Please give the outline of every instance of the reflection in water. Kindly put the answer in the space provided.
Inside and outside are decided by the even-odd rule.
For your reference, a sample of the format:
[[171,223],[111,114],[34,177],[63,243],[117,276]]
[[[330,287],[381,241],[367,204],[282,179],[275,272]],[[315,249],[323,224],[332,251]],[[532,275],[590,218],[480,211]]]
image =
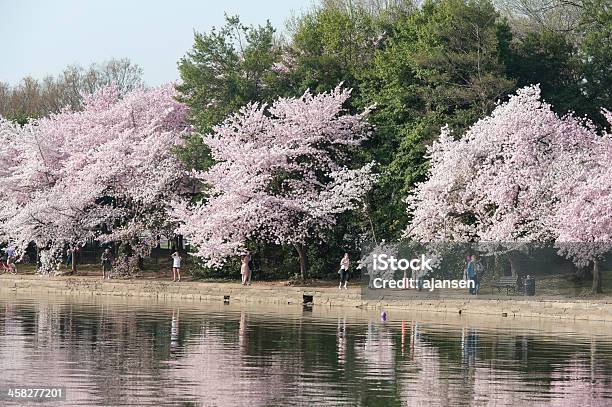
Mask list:
[[180,312],[178,308],[174,309],[173,309],[172,313],[171,328],[170,343],[170,347],[171,351],[173,351],[177,348],[178,344],[179,324],[179,320]]
[[238,347],[241,354],[247,354],[247,314],[245,311],[241,311],[238,332]]
[[522,328],[490,328],[486,324],[477,327],[463,321],[455,325],[409,318],[381,323],[378,315],[337,310],[335,315],[317,314],[317,310],[299,313],[281,309],[235,308],[204,303],[175,305],[85,302],[76,303],[62,297],[47,299],[9,298],[0,296],[0,384],[67,385],[68,405],[216,405],[220,406],[319,405],[397,406],[402,405],[612,405],[612,339],[605,327],[605,334],[560,334]]
[[476,357],[478,349],[478,337],[476,329],[470,329],[462,328],[461,341],[461,345],[463,360],[464,368],[468,369],[475,367],[476,363]]
[[346,317],[338,318],[337,337],[337,344],[338,364],[342,369],[345,363],[347,347],[346,321]]

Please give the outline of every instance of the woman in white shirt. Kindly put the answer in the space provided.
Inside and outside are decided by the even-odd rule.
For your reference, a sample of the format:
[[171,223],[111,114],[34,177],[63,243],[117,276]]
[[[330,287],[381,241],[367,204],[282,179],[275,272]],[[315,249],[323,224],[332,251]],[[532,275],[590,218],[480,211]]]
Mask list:
[[[173,274],[173,281],[181,281],[180,280],[180,279],[181,257],[178,251],[175,251],[171,256],[173,260],[172,272]],[[178,276],[178,280],[177,279]]]
[[344,284],[344,289],[347,289],[347,284],[349,272],[349,254],[345,253],[340,263],[340,268],[339,273],[341,277],[339,287],[340,290]]

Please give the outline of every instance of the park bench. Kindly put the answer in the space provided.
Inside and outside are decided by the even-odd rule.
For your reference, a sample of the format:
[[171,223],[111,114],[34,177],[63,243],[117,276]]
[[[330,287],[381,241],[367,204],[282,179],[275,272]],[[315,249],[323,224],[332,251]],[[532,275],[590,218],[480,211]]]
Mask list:
[[511,289],[515,293],[517,293],[519,285],[519,276],[502,276],[497,280],[492,283],[492,289],[497,288],[499,294],[504,287],[506,290],[506,294],[510,294]]

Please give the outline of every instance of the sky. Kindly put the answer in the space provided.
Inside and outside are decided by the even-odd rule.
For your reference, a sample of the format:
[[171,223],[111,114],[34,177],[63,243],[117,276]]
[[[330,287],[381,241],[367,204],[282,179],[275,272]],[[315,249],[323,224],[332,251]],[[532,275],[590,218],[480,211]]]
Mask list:
[[268,19],[277,30],[284,31],[287,18],[311,8],[315,0],[275,0],[271,1],[245,0],[80,0],[0,0],[0,37],[2,41],[0,57],[0,82],[7,82],[14,85],[27,75],[40,79],[49,74],[56,75],[69,65],[76,64],[86,67],[92,63],[126,57],[143,68],[145,82],[152,86],[179,79],[177,62],[193,45],[193,31],[205,32],[214,26],[224,25],[224,13],[231,15],[238,14],[244,24],[264,24]]

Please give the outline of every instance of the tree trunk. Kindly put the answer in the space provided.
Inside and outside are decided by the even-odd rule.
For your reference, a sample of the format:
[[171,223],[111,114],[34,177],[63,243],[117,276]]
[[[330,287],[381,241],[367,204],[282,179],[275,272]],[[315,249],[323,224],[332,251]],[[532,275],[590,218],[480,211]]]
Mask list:
[[183,236],[181,235],[175,235],[174,240],[175,250],[183,250]]
[[298,252],[300,264],[300,272],[302,280],[304,280],[306,275],[307,263],[307,258],[305,249],[303,245],[299,243],[294,244],[294,248],[295,247],[297,252]]
[[594,262],[593,269],[593,278],[592,293],[595,294],[602,293],[602,279],[601,272],[599,267],[599,263],[596,259]]
[[35,261],[36,269],[38,270],[40,268],[40,264],[39,251],[38,247],[35,243],[34,248],[35,246]]
[[71,248],[71,275],[76,275],[77,273],[76,253],[76,248],[77,247],[73,246]]
[[160,237],[158,234],[156,237],[156,245],[153,251],[154,255],[155,264],[157,265],[158,263],[160,248],[161,248],[160,243]]
[[97,249],[99,245],[98,241],[97,240],[93,240],[92,242],[93,258],[94,263],[97,263],[98,261],[98,256]]
[[511,271],[511,275],[512,277],[516,277],[520,275],[520,258],[517,252],[511,252],[509,255],[509,259]]
[[493,263],[493,275],[496,280],[500,278],[504,273],[503,269],[502,269],[500,264],[501,264],[498,254],[494,254]]

